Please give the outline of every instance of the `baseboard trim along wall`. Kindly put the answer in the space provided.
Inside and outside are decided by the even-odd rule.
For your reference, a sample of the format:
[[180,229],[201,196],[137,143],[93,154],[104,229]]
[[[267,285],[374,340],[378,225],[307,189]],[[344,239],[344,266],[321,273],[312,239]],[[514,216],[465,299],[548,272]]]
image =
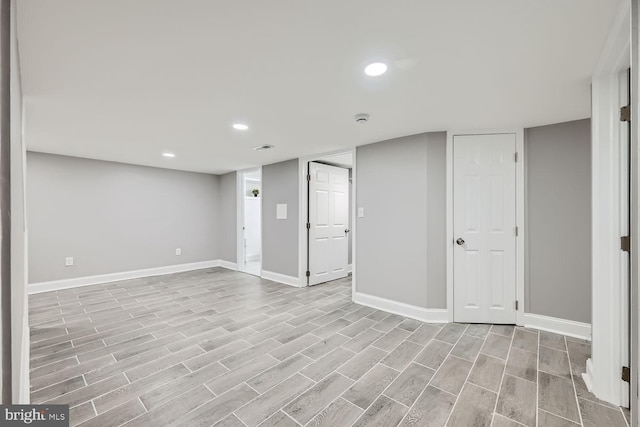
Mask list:
[[233,264],[226,261],[216,260],[207,261],[144,269],[125,272],[111,273],[99,275],[34,283],[28,285],[28,293],[32,294],[92,285],[132,279],[162,275],[208,268],[224,266],[225,268],[229,268],[221,263]]
[[238,269],[238,264],[236,263],[224,260],[219,260],[219,265],[217,266],[222,267],[231,270],[237,271]]
[[298,277],[290,276],[282,274],[264,270],[262,270],[261,275],[262,278],[265,279],[284,284],[296,287],[305,287],[299,283],[301,282]]
[[524,313],[524,326],[527,327],[555,333],[563,335],[587,340],[591,341],[591,324],[562,319],[529,313]]
[[448,323],[448,310],[444,309],[429,309],[387,299],[371,295],[358,292],[354,292],[352,300],[356,303],[391,313],[400,315],[425,322],[434,323]]

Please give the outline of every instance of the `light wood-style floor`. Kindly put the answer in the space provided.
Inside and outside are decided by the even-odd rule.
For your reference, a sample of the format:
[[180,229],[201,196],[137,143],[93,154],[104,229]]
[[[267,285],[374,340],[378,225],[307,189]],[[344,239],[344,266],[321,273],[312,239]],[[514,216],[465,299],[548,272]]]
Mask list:
[[62,403],[71,405],[71,424],[87,426],[299,426],[500,426],[571,426],[626,427],[624,411],[598,401],[587,392],[581,378],[591,346],[584,341],[512,326],[451,324],[445,325],[427,324],[352,303],[350,278],[301,290],[221,268],[85,287],[30,296],[32,403]]

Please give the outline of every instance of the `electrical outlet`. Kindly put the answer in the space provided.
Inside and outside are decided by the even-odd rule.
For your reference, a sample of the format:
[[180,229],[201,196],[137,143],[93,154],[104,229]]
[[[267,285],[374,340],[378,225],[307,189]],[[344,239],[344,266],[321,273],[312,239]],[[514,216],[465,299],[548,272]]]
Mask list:
[[65,265],[66,267],[70,267],[74,265],[74,258],[72,257],[66,257],[65,260]]
[[182,253],[181,248],[176,248],[175,252],[176,256],[181,256]]

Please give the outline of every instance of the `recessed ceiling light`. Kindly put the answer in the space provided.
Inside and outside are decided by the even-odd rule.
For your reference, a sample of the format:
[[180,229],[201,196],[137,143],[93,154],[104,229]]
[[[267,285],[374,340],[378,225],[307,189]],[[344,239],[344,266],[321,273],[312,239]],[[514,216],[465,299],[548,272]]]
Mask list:
[[275,147],[273,145],[265,144],[266,145],[262,145],[254,147],[253,148],[254,150],[259,151],[267,150]]
[[164,152],[163,155],[164,157],[173,158],[175,157],[175,154],[173,153],[168,152]]
[[366,75],[374,77],[379,76],[383,74],[387,71],[387,66],[386,64],[377,62],[378,63],[373,63],[366,66],[365,71],[364,69]]
[[248,130],[248,125],[240,123],[235,123],[237,124],[233,124],[233,128],[237,130]]

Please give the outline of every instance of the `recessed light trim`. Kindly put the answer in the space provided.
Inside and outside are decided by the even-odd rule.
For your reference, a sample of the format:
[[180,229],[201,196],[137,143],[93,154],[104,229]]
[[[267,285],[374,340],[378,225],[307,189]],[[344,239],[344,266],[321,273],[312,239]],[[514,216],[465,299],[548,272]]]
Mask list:
[[260,145],[252,148],[255,150],[258,151],[262,151],[274,148],[275,146],[267,144],[263,144],[265,145]]
[[388,68],[386,64],[380,62],[376,62],[370,64],[366,66],[364,71],[366,75],[373,77],[375,77],[379,76],[383,74],[387,71]]
[[167,152],[163,152],[163,156],[169,158],[175,158],[175,154],[173,153]]
[[232,125],[233,128],[237,130],[242,130],[242,131],[250,129],[249,128],[249,126],[245,124],[241,123],[236,123]]

